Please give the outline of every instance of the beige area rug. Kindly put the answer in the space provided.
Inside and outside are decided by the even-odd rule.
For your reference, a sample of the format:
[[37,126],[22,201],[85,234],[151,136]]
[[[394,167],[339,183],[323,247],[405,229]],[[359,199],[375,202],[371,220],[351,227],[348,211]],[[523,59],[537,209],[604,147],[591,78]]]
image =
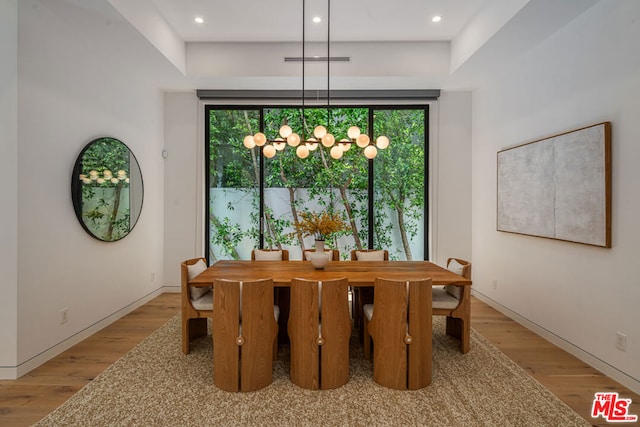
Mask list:
[[352,345],[351,378],[346,385],[336,390],[312,391],[299,388],[291,383],[288,374],[288,348],[281,348],[278,360],[274,365],[274,382],[266,388],[252,393],[230,393],[219,390],[213,385],[211,337],[198,339],[192,346],[192,353],[186,356],[181,353],[180,320],[178,315],[120,359],[60,407],[35,425],[42,426],[391,426],[586,426],[590,425],[476,332],[472,331],[471,351],[464,355],[459,352],[457,341],[445,335],[443,318],[434,317],[433,383],[420,391],[399,391],[387,389],[372,382],[372,363],[363,360],[361,346]]

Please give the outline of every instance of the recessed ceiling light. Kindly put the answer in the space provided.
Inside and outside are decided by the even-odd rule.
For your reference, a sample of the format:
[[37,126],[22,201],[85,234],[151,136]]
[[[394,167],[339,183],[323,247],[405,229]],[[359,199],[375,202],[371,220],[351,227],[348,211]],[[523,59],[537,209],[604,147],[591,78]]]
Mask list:
[[194,18],[194,21],[199,24],[200,24],[204,23],[204,19],[202,17],[198,16]]
[[312,21],[315,23],[319,23],[323,20],[322,19],[320,16],[317,16],[313,17]]
[[437,15],[433,17],[432,18],[432,22],[436,23],[441,21],[442,20],[442,16]]

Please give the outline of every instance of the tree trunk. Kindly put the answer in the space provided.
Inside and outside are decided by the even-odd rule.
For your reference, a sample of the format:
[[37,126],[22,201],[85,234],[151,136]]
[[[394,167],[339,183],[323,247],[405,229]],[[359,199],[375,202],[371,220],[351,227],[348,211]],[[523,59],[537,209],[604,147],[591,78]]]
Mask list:
[[407,235],[405,227],[404,212],[404,202],[402,198],[398,204],[396,204],[396,210],[398,218],[398,224],[402,242],[403,246],[406,256],[406,260],[412,260],[412,255],[409,241]]
[[352,213],[351,205],[347,197],[346,190],[348,183],[344,186],[339,188],[341,197],[347,214],[352,232],[355,242],[357,250],[362,250],[362,244],[358,232],[356,223]]
[[119,182],[116,186],[114,190],[114,204],[111,216],[109,222],[107,233],[105,240],[110,241],[113,237],[113,226],[116,221],[118,213],[120,203],[120,199],[122,186],[122,182]]

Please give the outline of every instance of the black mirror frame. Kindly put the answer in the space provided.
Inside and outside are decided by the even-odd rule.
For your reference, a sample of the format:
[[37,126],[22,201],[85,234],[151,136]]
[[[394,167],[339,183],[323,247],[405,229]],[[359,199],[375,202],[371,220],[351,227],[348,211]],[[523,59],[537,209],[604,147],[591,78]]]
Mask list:
[[[115,242],[120,240],[129,235],[137,223],[141,214],[144,201],[144,184],[142,174],[138,160],[130,148],[119,139],[111,137],[101,137],[93,140],[86,144],[76,159],[74,165],[71,180],[71,195],[74,211],[78,220],[85,231],[92,237],[103,242]],[[128,232],[117,239],[107,240],[103,239],[96,235],[86,224],[83,218],[83,203],[82,192],[83,186],[79,178],[82,171],[82,160],[86,152],[94,144],[105,139],[112,140],[121,144],[128,150],[130,156],[135,162],[139,174],[141,193],[141,198],[138,211],[135,217],[130,214],[130,224]]]

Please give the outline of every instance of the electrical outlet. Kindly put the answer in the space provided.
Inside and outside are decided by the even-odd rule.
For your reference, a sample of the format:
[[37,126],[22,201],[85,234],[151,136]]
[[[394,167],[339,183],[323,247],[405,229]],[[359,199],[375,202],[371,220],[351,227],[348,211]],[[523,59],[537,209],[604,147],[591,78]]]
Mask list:
[[67,322],[68,320],[68,308],[64,307],[66,308],[61,309],[60,312],[60,324],[63,324]]
[[492,282],[492,289],[495,290],[497,289],[497,281],[495,278]]
[[616,348],[622,351],[626,351],[626,334],[624,334],[620,332],[616,332]]
[[150,275],[150,280],[152,283],[155,282],[155,272],[151,272]]

